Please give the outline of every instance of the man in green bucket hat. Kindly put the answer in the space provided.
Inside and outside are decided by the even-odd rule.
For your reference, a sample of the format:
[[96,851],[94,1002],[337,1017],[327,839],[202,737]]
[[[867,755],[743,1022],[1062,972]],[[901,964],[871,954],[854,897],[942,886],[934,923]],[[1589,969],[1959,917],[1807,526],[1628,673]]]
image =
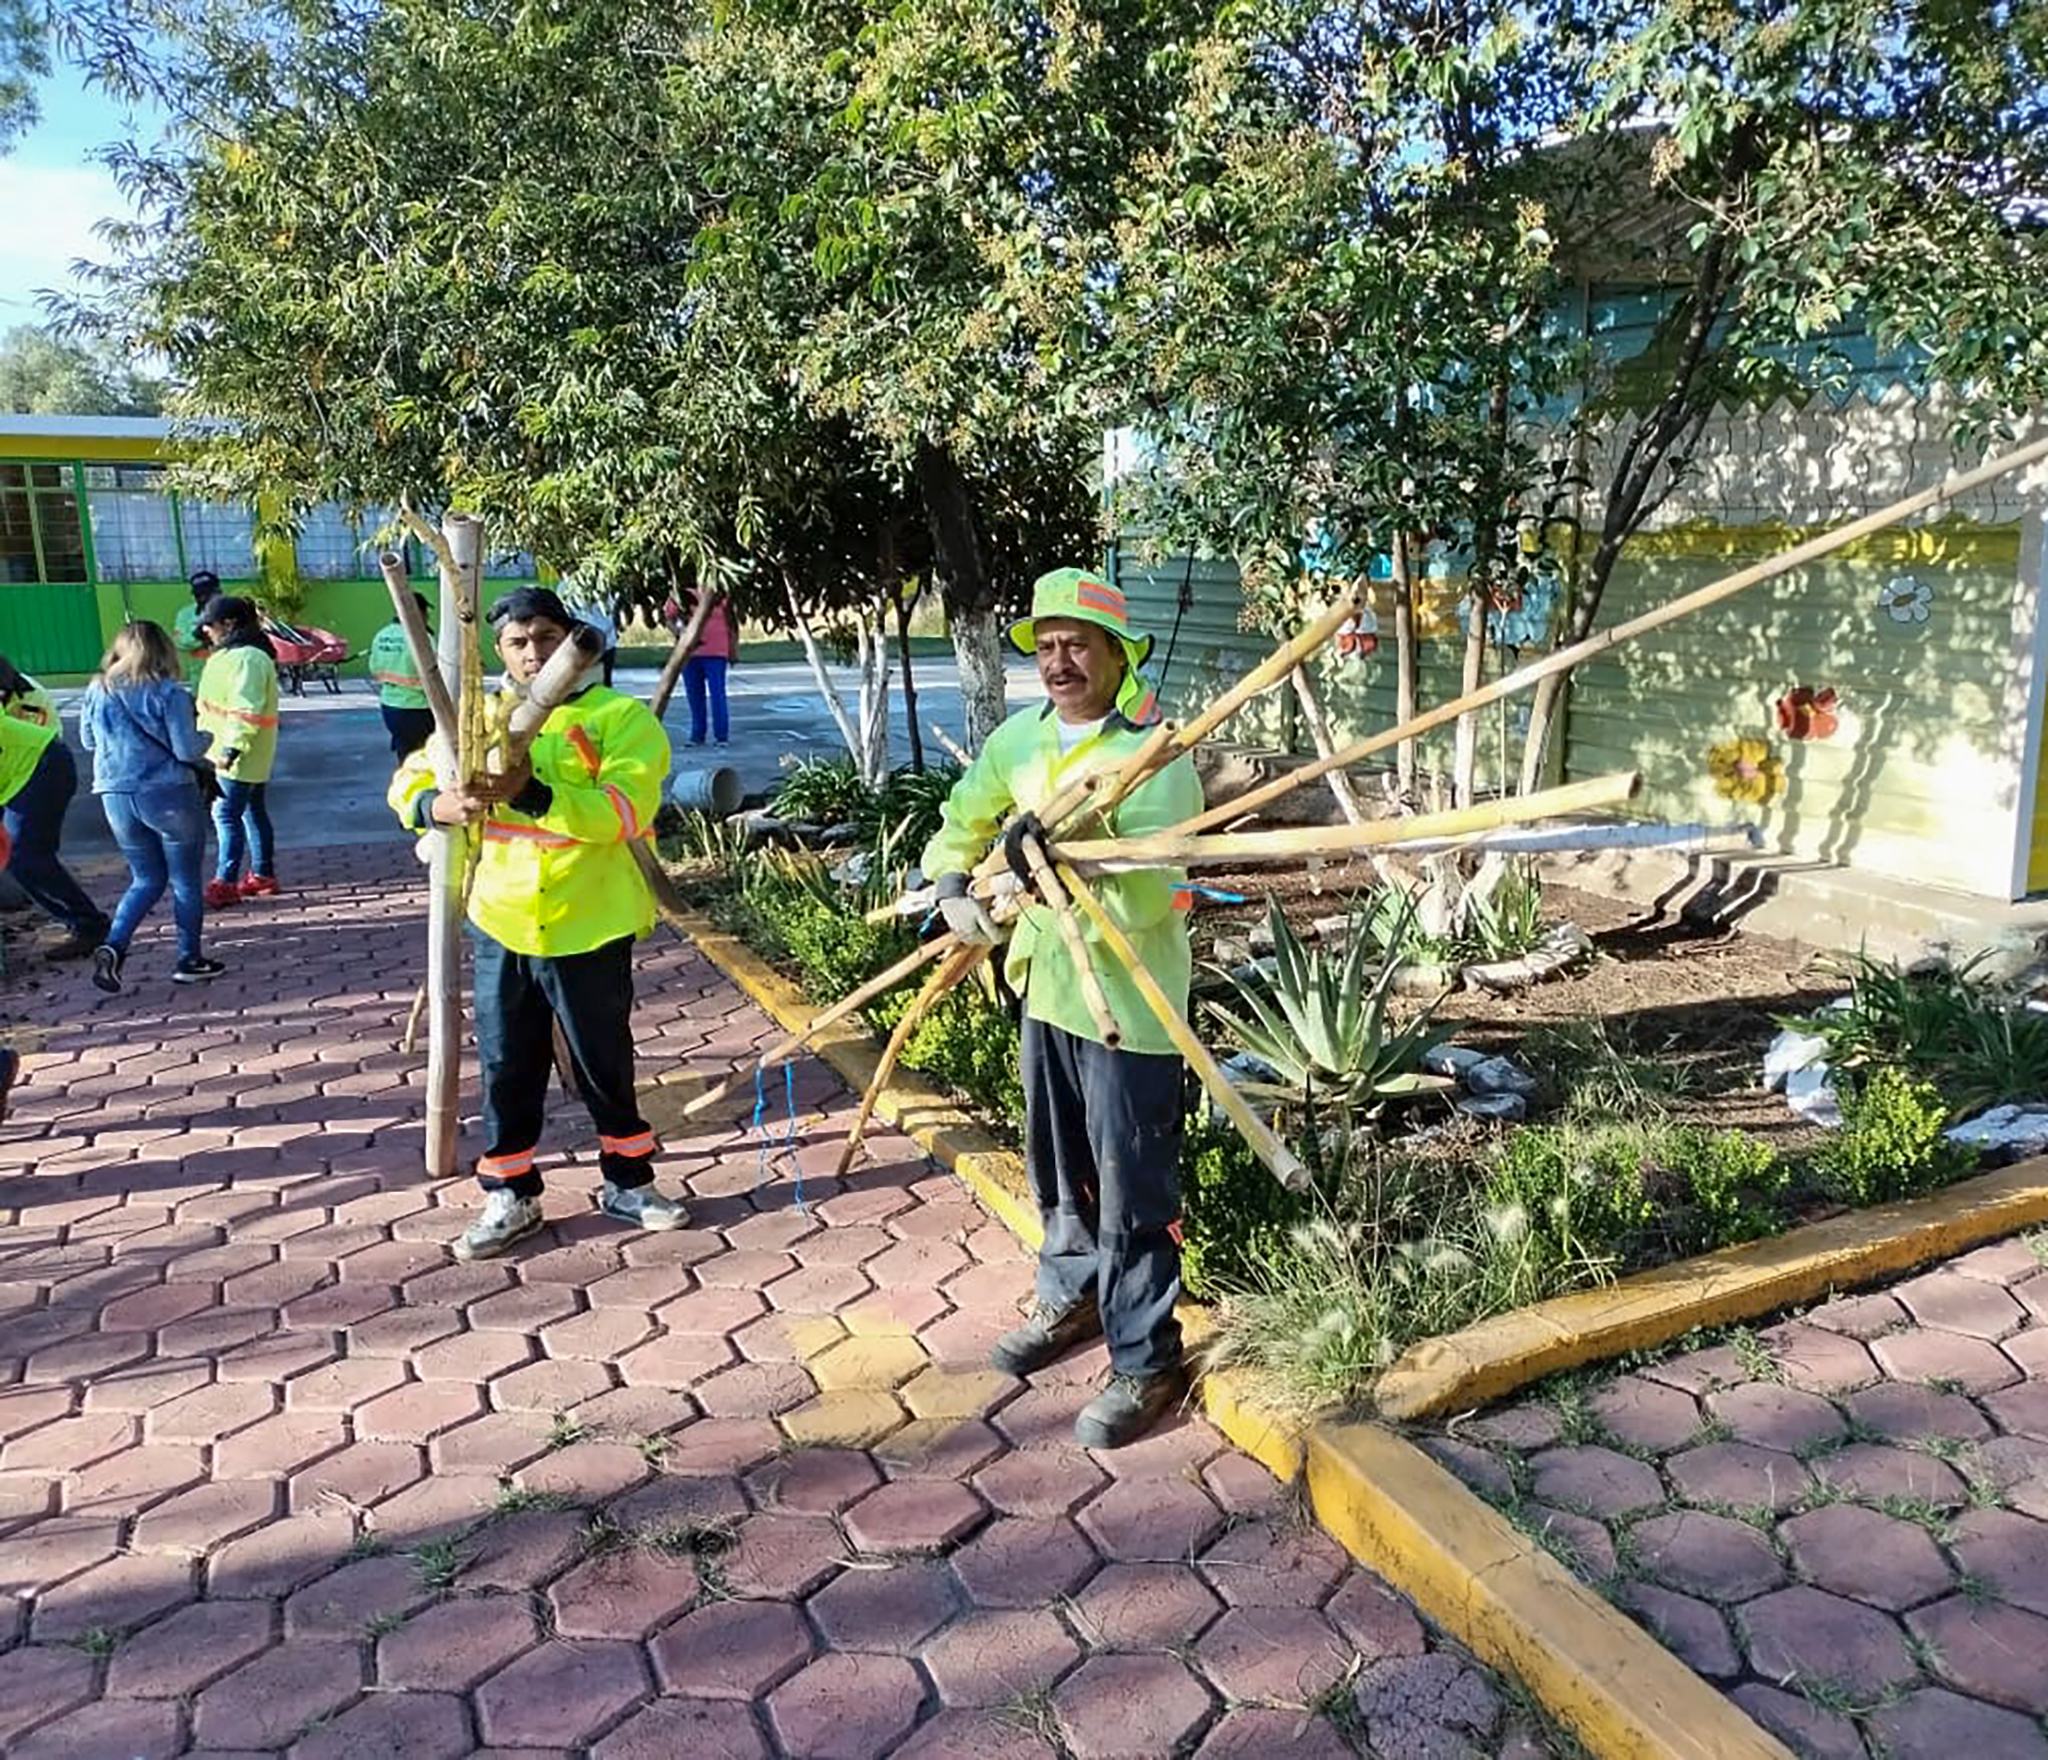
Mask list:
[[[1111,1374],[1075,1424],[1082,1445],[1114,1449],[1145,1433],[1186,1395],[1180,1332],[1173,1312],[1181,1289],[1178,1238],[1183,1065],[1171,1041],[1126,974],[1081,919],[1090,961],[1120,1032],[1120,1046],[1105,1043],[1085,1002],[1078,972],[1047,907],[1034,902],[1009,924],[1004,973],[1024,1001],[1022,1053],[1027,1165],[1044,1225],[1033,1306],[1024,1323],[997,1341],[991,1360],[1010,1374],[1026,1375],[1100,1332],[1106,1334]],[[1033,812],[1075,779],[1129,758],[1159,712],[1141,670],[1152,639],[1132,635],[1121,590],[1097,572],[1067,567],[1035,582],[1030,616],[1011,627],[1012,645],[1035,658],[1048,701],[1008,717],[955,785],[922,860],[948,927],[965,940],[996,944],[1006,934],[969,890],[969,875],[1000,836],[1018,888],[1029,884],[1023,840],[1044,834]],[[1102,876],[1095,893],[1161,987],[1185,1011],[1191,964],[1184,876],[1167,869]],[[1112,812],[1110,833],[1125,837],[1165,829],[1201,811],[1203,795],[1192,761],[1183,755],[1142,783]]]

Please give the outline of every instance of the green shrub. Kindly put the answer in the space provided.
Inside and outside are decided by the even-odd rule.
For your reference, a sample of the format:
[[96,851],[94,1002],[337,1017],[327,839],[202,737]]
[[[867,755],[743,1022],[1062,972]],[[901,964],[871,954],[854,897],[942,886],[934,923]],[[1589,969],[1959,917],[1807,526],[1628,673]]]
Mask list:
[[1199,1115],[1189,1120],[1182,1158],[1182,1274],[1187,1289],[1201,1299],[1213,1299],[1228,1290],[1251,1287],[1262,1269],[1269,1270],[1289,1255],[1291,1233],[1316,1214],[1312,1199],[1286,1191],[1233,1127],[1211,1122]]
[[[908,1039],[900,1059],[906,1067],[934,1077],[986,1116],[1019,1124],[1023,1115],[1019,1028],[1009,1009],[988,996],[978,983],[970,979],[934,1006]],[[895,1006],[887,1012],[892,1025],[907,1004],[893,1000]]]
[[769,809],[780,818],[825,825],[863,822],[874,813],[877,794],[861,776],[850,757],[806,758],[797,761],[773,788],[769,798]]
[[960,767],[947,761],[928,765],[922,773],[905,766],[892,771],[860,819],[864,842],[872,847],[884,840],[907,861],[915,861],[940,825],[944,800],[962,773]]
[[1794,1170],[1767,1143],[1738,1131],[1709,1132],[1688,1127],[1671,1130],[1661,1151],[1662,1168],[1683,1188],[1679,1208],[1664,1215],[1664,1231],[1672,1253],[1685,1256],[1778,1233],[1786,1221],[1785,1200]]
[[1976,1152],[1941,1135],[1951,1117],[1933,1083],[1912,1080],[1895,1069],[1879,1068],[1862,1081],[1838,1080],[1844,1122],[1811,1156],[1810,1167],[1816,1182],[1825,1193],[1851,1207],[1892,1201],[1934,1191],[1971,1170]]

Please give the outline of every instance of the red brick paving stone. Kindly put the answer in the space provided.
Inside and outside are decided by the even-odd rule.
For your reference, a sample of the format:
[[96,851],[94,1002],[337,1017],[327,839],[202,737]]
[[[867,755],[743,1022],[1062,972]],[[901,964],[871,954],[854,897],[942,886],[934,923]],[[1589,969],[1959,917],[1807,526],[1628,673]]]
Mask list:
[[1428,1436],[1421,1439],[1422,1448],[1481,1497],[1497,1503],[1510,1503],[1515,1497],[1515,1478],[1506,1461],[1492,1450],[1454,1438]]
[[440,1340],[412,1352],[409,1359],[415,1374],[422,1382],[481,1383],[526,1365],[536,1358],[532,1342],[522,1334],[502,1332],[469,1332]]
[[1684,1446],[1699,1431],[1701,1420],[1698,1402],[1687,1392],[1636,1376],[1623,1376],[1609,1382],[1594,1395],[1590,1403],[1594,1415],[1613,1438],[1629,1446],[1662,1452]]
[[1963,1480],[1950,1466],[1928,1454],[1882,1444],[1856,1443],[1812,1461],[1811,1468],[1817,1480],[1854,1497],[1875,1501],[1891,1498],[1903,1498],[1949,1508],[1965,1501],[1967,1493]]
[[352,1422],[358,1439],[423,1444],[438,1434],[483,1413],[486,1408],[480,1389],[463,1381],[424,1382],[395,1389],[353,1410]]
[[1879,1438],[1898,1441],[1917,1441],[1932,1437],[1966,1440],[1988,1437],[1992,1430],[1976,1407],[1961,1395],[1898,1382],[1887,1382],[1851,1395],[1844,1403],[1851,1419]]
[[1879,1380],[1878,1370],[1863,1343],[1810,1325],[1795,1322],[1771,1328],[1761,1335],[1786,1384],[1820,1394],[1840,1394]]
[[555,1583],[547,1592],[556,1630],[562,1637],[639,1639],[687,1611],[702,1587],[696,1566],[687,1558],[674,1557],[643,1547],[627,1547],[592,1558]]
[[463,1329],[460,1313],[452,1308],[427,1306],[388,1309],[374,1314],[347,1329],[350,1357],[404,1357],[410,1352],[456,1335]]
[[554,1640],[522,1654],[475,1690],[479,1731],[486,1742],[501,1745],[577,1747],[650,1691],[638,1644]]
[[513,1267],[501,1261],[489,1263],[470,1262],[449,1264],[440,1269],[407,1279],[404,1288],[404,1302],[410,1306],[442,1306],[459,1308],[514,1286],[516,1279]]
[[276,1748],[284,1746],[313,1724],[354,1700],[361,1688],[360,1658],[356,1645],[327,1642],[285,1641],[204,1689],[194,1702],[193,1721],[194,1740],[202,1747]]
[[631,1489],[648,1478],[653,1470],[640,1450],[626,1443],[590,1440],[578,1442],[543,1455],[520,1469],[512,1476],[521,1489],[560,1496],[576,1503],[598,1503]]
[[1808,1312],[1805,1317],[1808,1322],[1845,1335],[1868,1341],[1908,1323],[1906,1311],[1891,1294],[1875,1293],[1862,1295],[1838,1297]]
[[685,1396],[665,1389],[608,1387],[604,1391],[578,1403],[570,1410],[575,1420],[599,1435],[619,1439],[655,1438],[686,1423],[695,1414],[692,1402]]
[[2048,1441],[2048,1380],[2034,1379],[2015,1387],[1984,1396],[1983,1405],[2003,1430]]
[[666,1266],[616,1271],[592,1282],[581,1292],[593,1310],[621,1310],[634,1314],[643,1314],[654,1306],[687,1293],[692,1281],[687,1272]]
[[988,1514],[987,1506],[964,1486],[923,1482],[900,1481],[883,1484],[847,1508],[841,1518],[851,1542],[863,1552],[884,1554],[941,1553],[966,1537]]
[[1353,1751],[1326,1718],[1297,1711],[1265,1709],[1239,1709],[1226,1712],[1197,1751],[1194,1760],[1271,1760],[1284,1754],[1290,1760],[1350,1760]]
[[961,1598],[946,1567],[937,1561],[905,1560],[880,1570],[847,1570],[809,1598],[806,1608],[828,1646],[835,1649],[910,1654],[957,1612]]
[[816,1397],[818,1390],[809,1373],[796,1363],[765,1363],[743,1362],[696,1384],[691,1395],[710,1417],[773,1417],[793,1410]]
[[591,1749],[593,1760],[770,1760],[769,1752],[749,1707],[696,1699],[666,1698],[636,1713]]
[[1353,1649],[1369,1663],[1392,1658],[1421,1656],[1427,1644],[1421,1623],[1408,1603],[1374,1575],[1361,1569],[1353,1572],[1323,1609],[1324,1615]]
[[579,1310],[573,1290],[558,1283],[529,1283],[485,1298],[466,1309],[470,1327],[477,1332],[502,1331],[523,1334],[536,1334],[548,1323],[567,1319]]
[[821,1448],[794,1452],[751,1473],[747,1478],[748,1491],[760,1508],[784,1508],[797,1513],[831,1515],[842,1511],[882,1483],[871,1457],[861,1450]]
[[96,1760],[102,1756],[119,1756],[121,1760],[170,1760],[186,1751],[179,1708],[161,1701],[104,1699],[46,1725],[7,1746],[8,1760]]
[[767,1715],[790,1760],[878,1760],[912,1731],[921,1707],[925,1689],[911,1664],[896,1657],[831,1653],[809,1664],[768,1695]]
[[0,1440],[11,1441],[70,1413],[75,1403],[75,1395],[70,1389],[13,1387],[0,1391]]
[[1203,1484],[1229,1517],[1265,1514],[1277,1503],[1282,1489],[1278,1481],[1262,1466],[1245,1456],[1230,1452],[1217,1457],[1202,1472]]
[[1518,1522],[1579,1577],[1590,1583],[1603,1583],[1615,1574],[1617,1559],[1609,1529],[1597,1521],[1537,1503],[1525,1503],[1518,1513]]
[[398,1361],[352,1357],[292,1379],[285,1388],[287,1409],[346,1413],[407,1384],[405,1366]]
[[[1142,1439],[1115,1450],[1090,1450],[1090,1455],[1099,1467],[1118,1480],[1165,1477],[1185,1483],[1198,1483],[1202,1466],[1226,1450],[1219,1434],[1198,1416],[1190,1416],[1185,1410],[1158,1425]],[[1083,1405],[1099,1391],[1098,1376],[1076,1390]]]
[[1896,1621],[1870,1607],[1802,1584],[1762,1597],[1742,1607],[1737,1619],[1753,1671],[1767,1679],[1827,1681],[1865,1700],[1915,1682],[1919,1672]]
[[1001,1514],[1048,1517],[1062,1515],[1084,1503],[1110,1481],[1085,1454],[1072,1448],[1030,1448],[1013,1450],[992,1461],[975,1475],[973,1485],[991,1507]]
[[1106,1559],[1113,1562],[1175,1562],[1196,1555],[1222,1525],[1221,1513],[1205,1493],[1183,1479],[1147,1478],[1115,1483],[1082,1509],[1076,1520]]
[[[750,1513],[749,1498],[737,1479],[730,1476],[661,1474],[645,1485],[612,1503],[605,1513],[617,1525],[635,1531],[659,1530],[739,1521]],[[823,1510],[798,1513],[830,1514]],[[763,1509],[775,1507],[764,1501]]]
[[1663,1464],[1678,1495],[1693,1503],[1730,1506],[1739,1509],[1769,1509],[1782,1514],[1798,1502],[1812,1483],[1808,1469],[1790,1454],[1737,1442],[1716,1442],[1671,1457]]
[[35,1645],[9,1652],[6,1668],[0,1671],[0,1747],[6,1747],[19,1732],[72,1709],[91,1696],[95,1664],[84,1652],[67,1646],[56,1647]]
[[149,1330],[176,1322],[213,1305],[212,1293],[199,1284],[180,1283],[153,1286],[116,1299],[100,1309],[99,1323],[102,1328]]
[[1797,1453],[1843,1436],[1845,1427],[1837,1409],[1823,1397],[1797,1388],[1768,1383],[1751,1383],[1709,1394],[1705,1403],[1710,1415],[1724,1425],[1734,1440],[1789,1453]]
[[2002,1341],[1998,1347],[2003,1354],[2026,1374],[2034,1376],[2048,1375],[2048,1327],[2035,1325]]
[[702,1418],[679,1426],[668,1433],[663,1465],[666,1471],[682,1474],[722,1474],[743,1472],[778,1454],[784,1440],[773,1423],[765,1420],[731,1420]]
[[1922,1325],[1994,1340],[2020,1326],[2026,1311],[2004,1288],[1943,1269],[1895,1285],[1891,1291]]
[[919,1727],[910,1740],[893,1754],[890,1760],[1058,1760],[1055,1750],[1014,1716],[965,1710],[943,1712]]
[[270,1606],[238,1601],[210,1601],[187,1605],[119,1644],[108,1663],[107,1692],[125,1697],[182,1698],[266,1648],[272,1640],[274,1615]]
[[1845,1716],[1819,1708],[1798,1695],[1773,1687],[1752,1683],[1736,1688],[1732,1696],[1757,1722],[1807,1760],[1867,1760],[1867,1750],[1854,1725]]
[[[615,1366],[619,1375],[627,1384],[688,1390],[701,1380],[738,1360],[724,1334],[672,1332],[656,1337],[628,1352]],[[563,1369],[572,1365],[550,1365]]]
[[104,1331],[81,1335],[44,1348],[26,1359],[24,1374],[28,1382],[45,1384],[68,1381],[86,1382],[151,1356],[151,1340],[147,1333]]
[[464,1592],[494,1589],[523,1594],[561,1571],[585,1554],[585,1518],[574,1513],[535,1510],[494,1518],[465,1540],[466,1556],[455,1581]]
[[670,1334],[723,1335],[766,1312],[766,1304],[757,1293],[747,1290],[726,1288],[696,1290],[663,1304],[654,1311],[656,1318]]
[[1484,1675],[1455,1655],[1440,1651],[1416,1658],[1381,1662],[1364,1669],[1353,1689],[1353,1702],[1366,1727],[1373,1753],[1385,1760],[1435,1760],[1436,1755],[1469,1754],[1493,1731],[1500,1718],[1499,1697]]
[[280,1496],[274,1481],[217,1479],[190,1489],[150,1509],[137,1521],[130,1544],[139,1551],[202,1554],[269,1521],[276,1514]]
[[1955,1524],[1949,1547],[1961,1568],[1988,1585],[2000,1598],[2038,1614],[2048,1615],[2048,1523],[2008,1510],[1975,1509],[1962,1516]]
[[502,1490],[495,1476],[434,1473],[394,1494],[376,1508],[373,1525],[378,1535],[394,1545],[409,1545],[446,1538],[466,1529],[492,1510]]
[[806,1239],[803,1244],[800,1257],[807,1266],[856,1265],[885,1251],[893,1244],[893,1238],[878,1226],[846,1226],[826,1229]]
[[[0,1532],[24,1521],[35,1520],[53,1512],[57,1508],[61,1483],[58,1479],[40,1475],[0,1475]],[[68,1513],[116,1514],[120,1512],[103,1508],[92,1511],[82,1511],[75,1507]]]
[[546,1453],[550,1446],[548,1435],[550,1426],[535,1413],[492,1412],[440,1434],[428,1445],[429,1458],[436,1471],[507,1474]]
[[415,1694],[371,1694],[342,1715],[292,1746],[288,1760],[372,1760],[388,1756],[395,1760],[459,1760],[473,1751],[466,1708],[461,1700],[452,1696]]
[[1347,1554],[1317,1528],[1259,1520],[1232,1527],[1199,1559],[1199,1571],[1225,1602],[1233,1606],[1270,1607],[1313,1607],[1326,1597],[1351,1565]]
[[0,1594],[29,1595],[115,1556],[120,1549],[120,1525],[117,1521],[60,1515],[48,1517],[14,1531],[0,1550]]
[[702,1606],[657,1636],[648,1646],[664,1693],[727,1700],[755,1701],[811,1656],[811,1641],[798,1610],[784,1602],[717,1601]]
[[298,1514],[270,1524],[224,1546],[207,1563],[208,1593],[215,1598],[279,1598],[341,1564],[356,1542],[355,1526],[347,1514],[325,1506],[316,1511]]
[[1909,1693],[1897,1703],[1880,1707],[1869,1715],[1870,1734],[1888,1760],[1952,1760],[1965,1753],[1975,1760],[2048,1760],[2048,1738],[2038,1725],[2015,1712],[1979,1703],[1936,1687]]
[[60,1418],[6,1444],[0,1451],[0,1465],[11,1471],[46,1469],[61,1472],[77,1471],[120,1451],[136,1441],[136,1425],[127,1416],[113,1413]]
[[97,1627],[113,1633],[133,1630],[195,1598],[194,1572],[188,1561],[179,1558],[124,1555],[98,1564],[38,1597],[32,1631],[37,1642],[71,1642]]
[[833,1313],[872,1294],[875,1286],[869,1274],[874,1271],[879,1259],[862,1268],[836,1264],[812,1264],[775,1280],[763,1293],[780,1312],[801,1316]]
[[1177,1751],[1200,1727],[1214,1707],[1209,1693],[1175,1657],[1147,1654],[1091,1657],[1053,1692],[1053,1713],[1074,1760],[1152,1760]]
[[2014,1293],[2026,1308],[2038,1319],[2048,1319],[2048,1271],[2041,1271],[2023,1279],[2011,1286]]
[[1910,1523],[1853,1505],[1837,1503],[1784,1522],[1777,1533],[1802,1575],[1821,1588],[1894,1612],[1933,1599],[1953,1587],[1955,1572],[1925,1531]]
[[395,1553],[356,1560],[298,1590],[284,1605],[285,1632],[292,1637],[322,1637],[351,1642],[364,1636],[372,1621],[409,1614],[434,1598],[421,1583],[416,1560]]
[[1144,1565],[1110,1564],[1097,1573],[1075,1597],[1074,1606],[1081,1629],[1093,1647],[1111,1650],[1178,1650],[1205,1630],[1222,1613],[1223,1603],[1195,1571],[1187,1565],[1148,1564]]
[[1530,1458],[1531,1494],[1541,1501],[1595,1517],[1609,1519],[1660,1506],[1666,1501],[1663,1487],[1652,1468],[1628,1456],[1594,1445],[1545,1450]]
[[762,1292],[774,1280],[795,1270],[798,1262],[787,1253],[753,1250],[728,1244],[727,1251],[706,1258],[693,1269],[699,1285],[706,1289],[725,1288]]
[[2020,1370],[1997,1345],[1960,1333],[1929,1328],[1911,1330],[1875,1340],[1870,1347],[1880,1366],[1895,1380],[1952,1384],[1964,1392],[1981,1393],[2011,1385],[2020,1379]]
[[1200,1672],[1229,1703],[1309,1707],[1346,1676],[1353,1657],[1321,1615],[1299,1606],[1233,1607],[1204,1632],[1193,1648],[1193,1662]]
[[969,1596],[980,1606],[1004,1608],[1041,1606],[1077,1589],[1096,1570],[1099,1556],[1072,1522],[1064,1519],[997,1518],[953,1556],[953,1566]]
[[2048,1521],[2048,1442],[2020,1437],[1998,1437],[1980,1446],[1970,1464],[1972,1478],[1995,1490],[2008,1507]]
[[69,1480],[64,1489],[64,1506],[68,1513],[103,1516],[133,1515],[148,1505],[204,1481],[207,1473],[200,1449],[189,1445],[143,1444],[110,1455]]
[[945,1706],[965,1708],[996,1708],[1049,1689],[1082,1659],[1082,1649],[1050,1610],[978,1612],[951,1623],[923,1646],[922,1659]]
[[421,1449],[411,1444],[357,1442],[292,1475],[288,1491],[290,1506],[296,1512],[332,1507],[331,1492],[350,1503],[368,1507],[420,1480],[427,1471]]
[[611,1379],[603,1367],[594,1362],[549,1360],[530,1364],[491,1380],[488,1392],[491,1403],[500,1410],[554,1414],[611,1391]]
[[524,1596],[460,1596],[437,1603],[376,1640],[375,1675],[381,1688],[411,1691],[462,1692],[477,1684],[534,1644],[537,1634],[532,1610]]
[[296,1299],[288,1299],[283,1307],[287,1324],[308,1329],[328,1328],[344,1329],[395,1306],[398,1300],[397,1292],[387,1286],[337,1283],[315,1287]]
[[2039,1717],[2048,1714],[2048,1620],[1996,1600],[1973,1605],[1966,1597],[1955,1596],[1905,1615],[1908,1630],[1929,1647],[1931,1672],[1961,1692]]
[[1743,1663],[1721,1612],[1710,1604],[1646,1582],[1628,1582],[1617,1588],[1616,1601],[1638,1618],[1661,1643],[1695,1672],[1716,1679],[1731,1679],[1743,1673]]
[[845,1562],[848,1555],[840,1529],[829,1519],[763,1512],[739,1523],[734,1546],[719,1558],[720,1570],[734,1593],[748,1597],[802,1597],[820,1586]]
[[653,1337],[655,1328],[645,1313],[619,1309],[599,1309],[551,1323],[539,1335],[540,1346],[549,1358],[595,1363],[609,1363]]
[[1733,1603],[1775,1588],[1785,1580],[1785,1571],[1768,1539],[1753,1527],[1729,1517],[1695,1510],[1648,1517],[1634,1525],[1632,1532],[1644,1574],[1670,1588],[1720,1602]]

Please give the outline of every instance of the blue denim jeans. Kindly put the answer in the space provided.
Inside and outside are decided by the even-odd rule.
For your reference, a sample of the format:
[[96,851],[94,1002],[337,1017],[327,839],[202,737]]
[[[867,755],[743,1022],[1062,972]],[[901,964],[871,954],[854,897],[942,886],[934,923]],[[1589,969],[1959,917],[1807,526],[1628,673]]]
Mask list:
[[274,878],[274,835],[266,804],[267,783],[247,783],[222,776],[220,796],[213,809],[219,844],[216,878],[227,883],[237,881],[246,855],[253,874]]
[[63,818],[77,787],[76,762],[61,736],[47,746],[27,780],[5,804],[4,821],[13,847],[7,870],[36,904],[81,939],[98,943],[108,930],[108,917],[88,896],[60,859]]
[[697,656],[686,661],[683,674],[691,725],[688,744],[701,745],[705,742],[707,727],[707,695],[711,730],[716,740],[723,742],[730,736],[726,685],[727,661],[723,656]]
[[160,899],[167,885],[171,888],[180,959],[197,959],[202,953],[203,896],[202,885],[206,839],[206,815],[198,786],[179,782],[138,791],[103,794],[100,799],[110,828],[130,868],[131,881],[116,909],[106,942],[125,953],[140,922]]

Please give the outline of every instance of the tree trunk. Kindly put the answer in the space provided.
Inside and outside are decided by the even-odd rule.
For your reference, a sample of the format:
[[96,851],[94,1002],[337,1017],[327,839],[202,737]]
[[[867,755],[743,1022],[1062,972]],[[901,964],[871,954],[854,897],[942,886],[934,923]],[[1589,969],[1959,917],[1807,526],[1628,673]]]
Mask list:
[[945,448],[926,444],[918,453],[914,471],[933,541],[936,570],[959,668],[967,746],[978,749],[1005,717],[1006,710],[996,588],[988,574],[976,524],[971,487],[958,463]]
[[711,609],[721,596],[700,589],[697,604],[678,636],[660,673],[649,701],[650,710],[658,720],[663,718],[682,674],[691,651],[695,646]]
[[[1289,677],[1318,758],[1328,758],[1336,748],[1330,726],[1306,665],[1297,665]],[[1363,823],[1365,815],[1348,776],[1341,770],[1331,770],[1326,779],[1343,817],[1351,824]]]
[[[1459,717],[1455,727],[1453,782],[1453,805],[1460,807],[1472,805],[1475,793],[1477,745],[1479,726],[1477,711]],[[1469,695],[1480,687],[1484,669],[1488,600],[1484,590],[1475,590],[1468,595],[1470,623],[1465,636],[1460,695]]]
[[858,768],[862,760],[862,741],[861,736],[829,671],[806,615],[802,610],[792,587],[787,593],[795,629],[823,701],[850,756]]
[[887,777],[889,766],[888,710],[890,677],[886,604],[877,604],[871,620],[863,615],[856,623],[856,642],[860,669],[857,766],[864,780],[878,789]]
[[[1396,533],[1392,549],[1393,635],[1396,657],[1396,723],[1411,721],[1417,713],[1417,652],[1410,542],[1407,532]],[[1417,780],[1417,743],[1410,737],[1397,745],[1396,781],[1403,802],[1413,805]]]
[[896,599],[898,645],[910,756],[910,765],[913,771],[921,773],[926,768],[916,689],[913,671],[910,626],[915,597],[907,599],[899,594]]

